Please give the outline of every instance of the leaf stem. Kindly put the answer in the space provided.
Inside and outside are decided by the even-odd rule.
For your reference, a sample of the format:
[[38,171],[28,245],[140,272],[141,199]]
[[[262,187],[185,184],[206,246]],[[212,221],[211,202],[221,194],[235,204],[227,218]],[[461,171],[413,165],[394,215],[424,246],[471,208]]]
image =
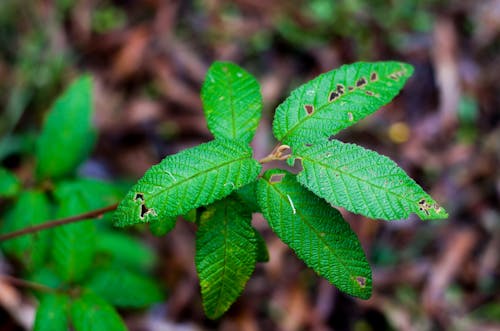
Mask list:
[[117,208],[118,204],[114,204],[109,206],[81,214],[57,220],[51,220],[35,226],[25,228],[20,230],[5,234],[0,235],[0,242],[8,240],[24,235],[55,227],[67,224],[85,220],[92,218],[97,218],[108,212],[113,211]]
[[15,286],[29,288],[40,292],[51,293],[59,292],[59,290],[46,286],[45,285],[25,280],[8,275],[0,275],[0,280],[4,280],[14,285]]
[[270,154],[263,158],[258,161],[261,164],[267,163],[276,160],[285,160],[289,158],[291,154],[290,155],[291,148],[289,147],[291,146],[278,144],[275,147]]

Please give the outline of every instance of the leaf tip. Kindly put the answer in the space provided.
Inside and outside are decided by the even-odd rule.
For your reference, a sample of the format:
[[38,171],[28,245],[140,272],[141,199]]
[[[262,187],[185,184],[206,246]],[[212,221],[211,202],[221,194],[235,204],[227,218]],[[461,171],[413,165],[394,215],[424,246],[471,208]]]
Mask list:
[[449,216],[447,212],[443,207],[439,206],[436,202],[429,198],[421,198],[418,202],[418,209],[416,212],[419,217],[423,220],[432,220],[445,219]]

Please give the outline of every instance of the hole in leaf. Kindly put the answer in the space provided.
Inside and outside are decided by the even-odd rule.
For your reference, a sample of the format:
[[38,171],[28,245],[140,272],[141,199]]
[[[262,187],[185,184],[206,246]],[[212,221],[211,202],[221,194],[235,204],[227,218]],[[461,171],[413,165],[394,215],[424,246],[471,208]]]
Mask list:
[[366,279],[365,277],[357,276],[359,277],[355,277],[357,278],[355,279],[357,283],[358,283],[360,287],[364,288],[366,285]]
[[365,78],[364,77],[360,78],[356,83],[356,86],[359,87],[361,87],[367,84],[367,82]]
[[140,217],[143,218],[144,218],[144,214],[145,216],[149,211],[149,210],[143,203],[141,206],[141,210]]
[[434,210],[436,213],[440,213],[442,210],[442,208],[438,205],[434,203],[435,204],[430,204],[427,200],[423,198],[418,201],[419,209],[420,211],[425,212],[426,215],[430,215],[430,210]]
[[344,94],[345,90],[343,85],[339,84],[338,84],[336,88],[337,93],[340,95]]
[[271,176],[269,182],[272,183],[278,183],[282,181],[282,180],[285,176],[285,174],[274,174],[272,175]]
[[371,72],[370,79],[372,82],[377,80],[378,78],[378,76],[376,72],[373,72],[372,74]]
[[347,113],[349,121],[352,122],[354,119],[353,113],[351,112],[349,112]]
[[308,147],[312,147],[314,145],[311,143],[305,143],[304,146]]
[[366,94],[370,96],[374,96],[374,93],[372,91],[366,90],[365,93]]
[[136,193],[134,199],[134,201],[142,201],[146,200],[144,198],[144,194],[142,193]]
[[354,87],[352,86],[348,86],[348,90],[351,91],[355,90],[354,89]]
[[336,138],[334,137],[336,136],[332,135],[328,137],[328,141],[332,141]]
[[306,111],[307,115],[309,115],[309,116],[313,114],[314,112],[314,106],[312,105],[305,105],[304,107]]
[[332,102],[340,96],[337,92],[331,92],[329,96],[329,102]]

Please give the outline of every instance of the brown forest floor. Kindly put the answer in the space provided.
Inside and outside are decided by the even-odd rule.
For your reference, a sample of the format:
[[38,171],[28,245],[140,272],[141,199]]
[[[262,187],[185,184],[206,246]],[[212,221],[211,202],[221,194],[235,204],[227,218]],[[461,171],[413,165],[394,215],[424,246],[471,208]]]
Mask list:
[[[275,143],[269,133],[273,111],[293,87],[342,64],[363,60],[401,60],[414,64],[416,72],[396,101],[339,136],[341,140],[355,142],[391,157],[450,212],[449,220],[425,222],[415,220],[387,223],[345,213],[346,218],[360,237],[374,272],[374,295],[368,302],[347,297],[309,270],[277,238],[257,215],[254,222],[269,243],[271,262],[259,265],[241,298],[222,319],[214,322],[204,318],[193,260],[194,226],[181,221],[167,238],[144,237],[159,250],[158,277],[169,291],[166,302],[143,312],[122,312],[131,330],[490,330],[500,330],[500,7],[500,0],[470,1],[332,1],[243,0],[229,1],[93,0],[1,0],[0,9],[0,135],[31,130],[39,126],[46,108],[76,72],[90,71],[96,80],[96,125],[99,131],[99,145],[83,169],[88,175],[114,179],[123,178],[135,179],[166,155],[211,139],[203,115],[199,93],[208,66],[215,60],[232,60],[254,74],[261,83],[264,99],[264,120],[253,144],[257,158],[265,156]],[[0,283],[4,297],[9,290],[15,298],[24,292]],[[3,160],[5,166],[20,163],[12,157]]]

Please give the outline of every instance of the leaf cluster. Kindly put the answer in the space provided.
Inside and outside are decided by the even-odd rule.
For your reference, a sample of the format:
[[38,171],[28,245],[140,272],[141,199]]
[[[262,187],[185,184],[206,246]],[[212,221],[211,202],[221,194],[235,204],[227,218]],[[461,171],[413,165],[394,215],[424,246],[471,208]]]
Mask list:
[[[163,291],[149,274],[156,258],[152,251],[138,240],[117,230],[107,224],[90,219],[79,222],[15,238],[1,243],[2,251],[22,266],[22,276],[34,282],[45,286],[45,292],[34,292],[40,301],[36,316],[34,330],[66,330],[70,327],[76,331],[89,330],[127,330],[115,308],[141,308],[163,300]],[[75,80],[54,103],[47,115],[33,152],[36,157],[36,166],[33,173],[36,183],[24,188],[20,180],[8,170],[0,168],[0,197],[8,202],[6,213],[1,216],[0,233],[8,233],[43,223],[51,219],[72,216],[117,203],[123,196],[123,190],[115,184],[79,176],[77,170],[80,164],[87,159],[96,142],[96,131],[92,126],[93,107],[92,94],[93,84],[90,75],[83,75]]]
[[[259,162],[252,158],[250,143],[255,134],[262,112],[262,98],[258,82],[250,73],[230,62],[215,62],[209,69],[202,89],[201,96],[208,126],[214,137],[212,141],[167,157],[148,171],[127,194],[114,216],[114,223],[120,227],[148,222],[153,233],[163,235],[171,231],[180,214],[197,224],[195,262],[199,278],[205,312],[209,318],[219,318],[240,295],[256,264],[268,260],[265,242],[251,224],[252,213],[261,212],[273,231],[310,267],[345,293],[364,299],[370,298],[372,287],[371,269],[357,237],[335,206],[376,219],[391,220],[403,219],[414,213],[423,220],[444,218],[448,215],[430,196],[390,159],[356,145],[343,143],[335,139],[335,134],[361,120],[392,100],[397,95],[414,70],[409,64],[390,61],[372,63],[360,62],[344,66],[321,75],[296,89],[276,110],[273,123],[273,133],[279,143],[270,154]],[[262,164],[274,160],[287,160],[292,167],[297,159],[302,163],[296,174],[280,169],[272,169],[262,172]]]

